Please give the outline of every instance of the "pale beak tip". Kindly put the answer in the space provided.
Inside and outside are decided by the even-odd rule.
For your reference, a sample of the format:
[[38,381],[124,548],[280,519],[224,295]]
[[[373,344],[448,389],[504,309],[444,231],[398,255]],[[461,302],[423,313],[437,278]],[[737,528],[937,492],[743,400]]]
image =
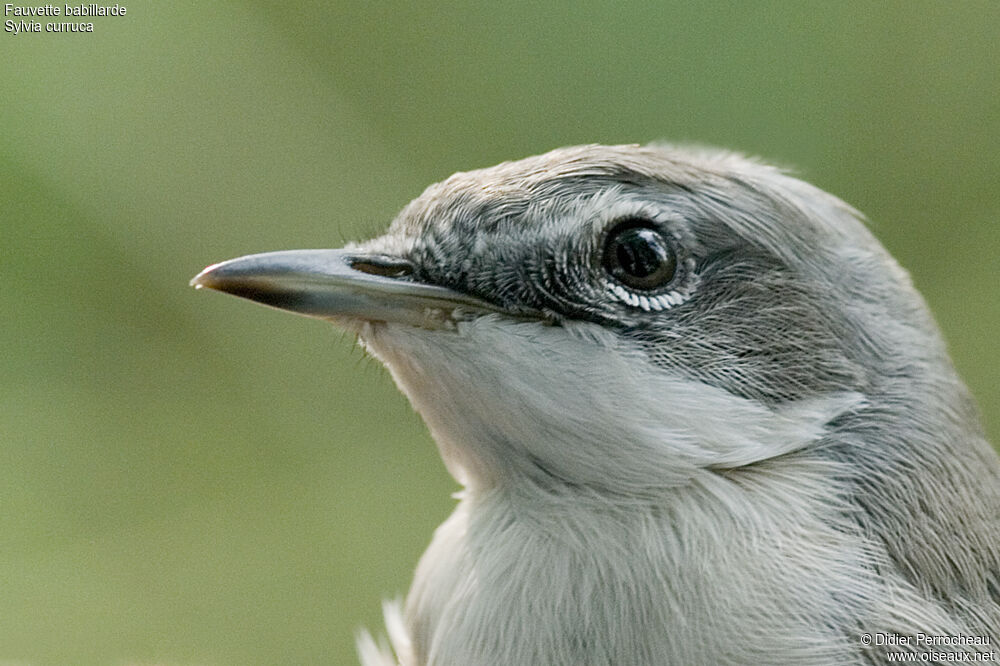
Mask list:
[[209,276],[220,264],[216,263],[205,268],[189,281],[189,285],[196,289],[209,288],[213,288],[213,282]]

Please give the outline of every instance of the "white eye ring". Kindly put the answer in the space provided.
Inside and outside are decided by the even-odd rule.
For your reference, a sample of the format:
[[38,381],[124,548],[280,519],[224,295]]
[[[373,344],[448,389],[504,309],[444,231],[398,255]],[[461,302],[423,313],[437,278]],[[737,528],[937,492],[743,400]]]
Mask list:
[[652,295],[641,295],[628,291],[620,285],[608,282],[607,287],[608,294],[630,306],[639,308],[647,312],[654,311],[663,311],[684,302],[685,298],[676,292]]

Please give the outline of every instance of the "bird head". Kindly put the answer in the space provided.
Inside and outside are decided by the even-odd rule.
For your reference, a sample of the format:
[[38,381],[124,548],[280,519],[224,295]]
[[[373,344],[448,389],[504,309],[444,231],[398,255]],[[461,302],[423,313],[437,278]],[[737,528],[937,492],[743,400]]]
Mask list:
[[334,323],[355,332],[366,349],[384,363],[429,427],[453,476],[472,489],[510,485],[631,499],[654,497],[707,475],[750,467],[818,448],[832,430],[908,397],[936,393],[946,413],[964,410],[960,391],[931,318],[908,278],[845,203],[781,171],[732,153],[664,146],[589,146],[563,149],[486,169],[456,174],[426,190],[400,213],[384,235],[340,249],[275,252],[239,258],[206,268],[192,283]]

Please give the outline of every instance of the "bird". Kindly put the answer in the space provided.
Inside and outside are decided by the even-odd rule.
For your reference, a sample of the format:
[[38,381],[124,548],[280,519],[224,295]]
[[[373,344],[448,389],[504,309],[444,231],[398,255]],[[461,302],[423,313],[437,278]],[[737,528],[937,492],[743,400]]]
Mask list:
[[645,666],[671,664],[880,664],[909,659],[930,663],[995,658],[1000,642],[1000,459],[986,438],[975,403],[952,365],[938,327],[908,275],[873,236],[862,214],[839,199],[762,160],[724,149],[656,143],[645,145],[581,145],[454,175],[428,188],[404,208],[381,236],[333,250],[292,250],[250,255],[208,266],[191,283],[334,324],[356,336],[362,348],[384,365],[428,427],[448,471],[462,486],[454,512],[433,534],[404,602],[384,603],[388,640],[361,633],[357,645],[364,666]]

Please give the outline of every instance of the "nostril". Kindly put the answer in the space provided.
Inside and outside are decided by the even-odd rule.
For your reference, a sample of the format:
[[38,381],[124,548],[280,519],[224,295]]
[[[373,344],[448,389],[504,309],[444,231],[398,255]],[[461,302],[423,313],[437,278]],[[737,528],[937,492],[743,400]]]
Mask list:
[[365,256],[348,259],[348,263],[351,268],[360,272],[391,278],[400,278],[413,274],[413,267],[411,263],[400,258],[384,256]]

